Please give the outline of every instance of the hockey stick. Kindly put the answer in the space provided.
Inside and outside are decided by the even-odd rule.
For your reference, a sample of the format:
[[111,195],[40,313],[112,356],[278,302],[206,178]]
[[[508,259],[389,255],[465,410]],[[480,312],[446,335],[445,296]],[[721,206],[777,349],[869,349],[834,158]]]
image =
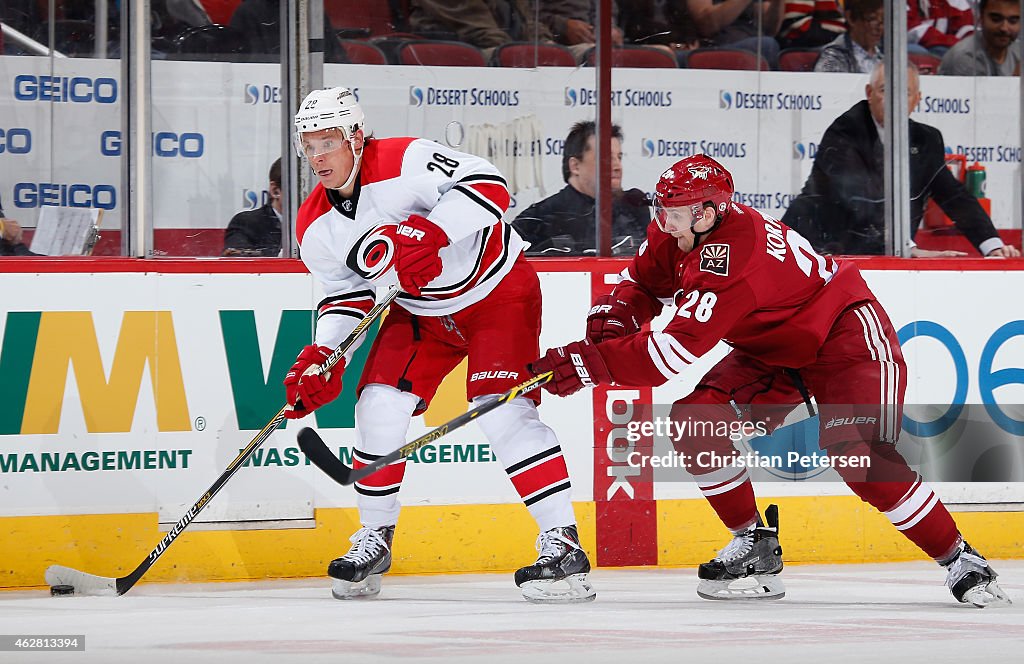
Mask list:
[[[52,587],[60,585],[72,586],[74,593],[86,595],[122,595],[131,589],[196,517],[254,452],[285,420],[286,405],[276,414],[227,467],[225,471],[188,511],[181,517],[147,557],[127,576],[115,578],[98,576],[60,565],[52,565],[45,571],[45,580]],[[346,339],[328,357],[320,366],[320,373],[325,372],[335,365],[391,303],[399,293],[399,288],[393,288],[361,320]]]
[[474,408],[408,443],[391,453],[382,457],[359,469],[349,467],[330,451],[318,433],[311,428],[303,428],[298,434],[298,444],[303,453],[319,468],[339,484],[350,485],[372,474],[391,463],[400,459],[408,457],[416,451],[516,397],[520,396],[550,381],[554,373],[549,371],[537,375],[526,381],[510,389],[501,395]]

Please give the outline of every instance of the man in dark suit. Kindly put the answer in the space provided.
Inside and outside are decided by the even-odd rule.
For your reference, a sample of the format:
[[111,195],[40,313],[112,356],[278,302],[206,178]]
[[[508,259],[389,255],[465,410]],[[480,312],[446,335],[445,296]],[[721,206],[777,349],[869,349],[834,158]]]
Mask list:
[[39,255],[30,251],[27,245],[22,242],[22,230],[20,224],[14,220],[6,218],[3,211],[2,204],[0,204],[0,256],[32,256]]
[[[841,254],[881,255],[885,253],[883,146],[880,138],[884,119],[884,65],[878,64],[866,88],[867,99],[858,103],[834,121],[823,136],[809,177],[800,195],[792,201],[782,221],[802,234],[820,251]],[[909,120],[910,159],[909,164],[910,188],[911,238],[919,226],[927,199],[931,196],[982,255],[1012,257],[1021,255],[1015,247],[1004,245],[991,220],[977,201],[945,166],[945,143],[937,128]],[[908,109],[914,109],[920,99],[918,70],[912,64],[908,70]],[[919,257],[965,255],[961,252],[931,252],[913,246],[911,255]]]
[[[539,255],[551,257],[596,255],[595,205],[597,166],[595,147],[596,129],[593,120],[575,123],[568,134],[563,149],[563,176],[566,186],[554,195],[535,203],[518,215],[512,224],[517,232],[531,244],[526,255]],[[612,250],[614,255],[633,255],[646,237],[646,229],[652,218],[645,193],[635,188],[624,192],[621,188],[622,168],[621,129],[613,124],[610,147],[612,202]]]
[[226,230],[223,256],[279,256],[281,249],[282,192],[281,187],[281,159],[279,158],[271,165],[268,190],[270,199],[268,203],[256,209],[238,213],[231,220]]

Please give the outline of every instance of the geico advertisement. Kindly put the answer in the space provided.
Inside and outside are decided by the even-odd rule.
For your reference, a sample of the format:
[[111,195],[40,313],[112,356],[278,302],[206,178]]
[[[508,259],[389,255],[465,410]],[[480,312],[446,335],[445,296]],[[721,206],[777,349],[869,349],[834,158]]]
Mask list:
[[[865,75],[616,69],[611,85],[612,118],[623,130],[623,186],[650,190],[665,167],[697,151],[720,159],[736,176],[738,201],[781,217],[809,174],[823,134],[832,121],[864,97]],[[593,68],[488,68],[485,78],[470,69],[326,65],[324,84],[350,86],[366,112],[367,128],[378,136],[420,135],[490,159],[504,172],[513,194],[509,219],[537,200],[562,188],[562,148],[572,123],[594,119],[597,97]],[[263,204],[269,166],[280,154],[281,92],[277,65],[154,61],[152,131],[145,141],[153,159],[154,228],[223,228],[236,212]],[[31,227],[41,206],[95,207],[105,210],[104,226],[116,229],[124,203],[120,167],[125,148],[120,112],[126,94],[116,61],[1,58],[0,63],[0,168],[17,176],[0,183],[0,197],[7,212]],[[942,130],[948,153],[961,153],[987,168],[987,191],[997,227],[1018,227],[1019,211],[1013,199],[1020,160],[1017,91],[995,79],[981,78],[966,84],[961,78],[928,76],[922,78],[922,98],[911,117]]]
[[[0,314],[0,486],[0,515],[148,510],[172,517],[170,505],[190,503],[223,472],[226,466],[284,404],[283,379],[299,350],[311,341],[314,323],[311,308],[318,300],[309,275],[160,275],[156,274],[2,275],[0,281],[5,296]],[[355,389],[372,340],[366,339],[347,368],[341,397],[300,422],[288,422],[254,453],[203,517],[237,518],[259,504],[293,514],[296,506],[354,505],[354,491],[335,485],[312,466],[299,451],[294,435],[301,426],[316,426],[337,456],[352,463]],[[408,503],[518,502],[518,497],[489,444],[475,425],[467,426],[416,452],[409,460],[402,500]],[[543,412],[563,441],[568,462],[577,483],[574,499],[590,499],[591,446],[574,424],[587,414],[586,396],[560,409],[548,398]],[[557,332],[581,326],[587,311],[586,275],[554,274],[545,276],[545,290],[552,294],[580,293],[572,304],[549,300],[544,310],[547,345],[566,342]],[[425,416],[413,418],[409,440],[467,411],[465,362],[443,384]],[[257,518],[274,518],[261,508]]]

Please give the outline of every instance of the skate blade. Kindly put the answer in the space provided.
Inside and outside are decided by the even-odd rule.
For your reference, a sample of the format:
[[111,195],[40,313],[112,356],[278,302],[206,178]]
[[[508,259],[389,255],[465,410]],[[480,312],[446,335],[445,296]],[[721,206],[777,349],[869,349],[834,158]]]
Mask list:
[[381,588],[381,574],[374,574],[359,582],[354,582],[337,579],[333,579],[332,594],[335,599],[343,600],[369,598],[377,596],[380,592]]
[[589,602],[596,599],[596,592],[587,577],[587,573],[566,576],[562,579],[552,580],[536,580],[524,582],[520,588],[524,597],[528,602],[538,604],[564,604]]
[[1010,606],[1012,602],[1006,593],[993,581],[986,584],[981,584],[972,588],[965,593],[962,601],[973,605],[979,608],[993,608]]
[[756,575],[734,580],[712,580],[700,579],[697,589],[697,594],[702,598],[710,600],[774,600],[783,598],[785,594],[785,587],[779,575]]

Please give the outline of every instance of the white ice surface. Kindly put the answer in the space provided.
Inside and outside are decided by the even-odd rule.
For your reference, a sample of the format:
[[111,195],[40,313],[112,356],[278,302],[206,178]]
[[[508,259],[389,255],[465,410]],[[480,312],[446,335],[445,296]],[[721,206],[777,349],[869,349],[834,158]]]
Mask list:
[[523,601],[510,575],[386,576],[382,595],[375,600],[341,601],[332,599],[328,579],[190,585],[142,584],[123,597],[50,597],[47,591],[0,592],[0,634],[86,634],[85,653],[0,653],[0,662],[195,662],[260,664],[266,662],[421,662],[562,664],[626,662],[835,664],[1024,662],[1024,561],[993,561],[1003,587],[1015,602],[1014,607],[980,610],[956,603],[943,585],[944,572],[928,562],[877,565],[789,566],[784,573],[788,594],[782,601],[715,602],[698,599],[694,569],[597,570],[592,576],[599,595],[594,603],[568,606],[536,606]]

